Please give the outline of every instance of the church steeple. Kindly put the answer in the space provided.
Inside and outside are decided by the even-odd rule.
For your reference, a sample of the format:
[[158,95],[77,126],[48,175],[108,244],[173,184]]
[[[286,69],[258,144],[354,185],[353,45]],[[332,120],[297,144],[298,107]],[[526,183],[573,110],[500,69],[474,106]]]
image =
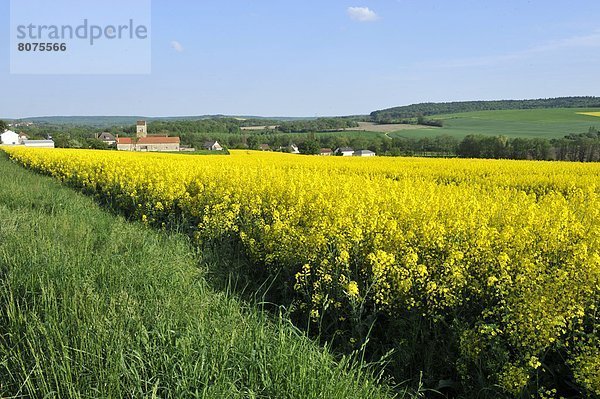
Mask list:
[[142,138],[147,137],[147,122],[142,120],[143,121],[137,121],[136,132],[136,137],[138,138]]

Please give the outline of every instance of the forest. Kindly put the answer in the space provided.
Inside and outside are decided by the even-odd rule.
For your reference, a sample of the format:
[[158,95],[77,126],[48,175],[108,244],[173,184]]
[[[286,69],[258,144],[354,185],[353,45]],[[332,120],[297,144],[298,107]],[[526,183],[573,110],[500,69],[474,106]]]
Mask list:
[[372,121],[378,123],[399,123],[408,118],[417,118],[420,116],[427,116],[479,111],[530,109],[565,108],[595,108],[600,107],[600,97],[584,96],[586,97],[565,97],[544,99],[522,100],[475,101],[436,103],[423,103],[391,108],[372,112],[370,115]]

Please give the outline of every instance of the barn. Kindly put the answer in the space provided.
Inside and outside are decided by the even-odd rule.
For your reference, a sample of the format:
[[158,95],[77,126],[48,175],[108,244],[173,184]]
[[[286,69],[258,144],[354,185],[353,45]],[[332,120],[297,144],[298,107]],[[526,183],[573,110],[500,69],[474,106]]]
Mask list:
[[0,135],[0,143],[4,145],[16,145],[20,144],[19,135],[13,131],[9,130],[8,130],[1,134]]

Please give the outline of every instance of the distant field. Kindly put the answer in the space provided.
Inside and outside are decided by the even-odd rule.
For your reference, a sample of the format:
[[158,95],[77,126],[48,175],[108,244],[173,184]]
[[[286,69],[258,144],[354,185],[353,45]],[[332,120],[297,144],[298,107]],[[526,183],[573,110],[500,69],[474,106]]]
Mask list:
[[584,115],[596,117],[600,117],[600,112],[582,112],[578,114],[583,115]]
[[370,122],[359,122],[359,127],[346,129],[346,131],[365,131],[383,133],[388,133],[400,131],[411,130],[416,130],[427,129],[426,127],[417,125],[401,124],[377,124]]
[[444,121],[444,128],[424,128],[417,130],[410,130],[396,131],[388,134],[393,137],[421,137],[425,136],[432,137],[445,134],[461,138],[469,134],[502,135],[510,137],[535,137],[558,138],[571,133],[582,133],[588,130],[590,126],[600,127],[600,109],[564,108],[552,109],[516,110],[486,111],[441,115],[434,117]]
[[359,127],[347,129],[341,132],[322,132],[317,135],[335,135],[353,137],[369,135],[391,138],[396,137],[416,138],[423,137],[434,137],[442,135],[449,135],[461,139],[469,134],[498,135],[504,135],[508,137],[532,137],[559,138],[571,133],[584,133],[592,126],[600,127],[600,110],[596,109],[568,108],[555,108],[553,109],[510,110],[483,111],[440,115],[431,118],[443,120],[444,124],[443,128],[403,124],[377,124],[369,122],[359,122]]
[[241,127],[241,130],[252,131],[272,130],[276,129],[279,126],[247,126],[245,127]]

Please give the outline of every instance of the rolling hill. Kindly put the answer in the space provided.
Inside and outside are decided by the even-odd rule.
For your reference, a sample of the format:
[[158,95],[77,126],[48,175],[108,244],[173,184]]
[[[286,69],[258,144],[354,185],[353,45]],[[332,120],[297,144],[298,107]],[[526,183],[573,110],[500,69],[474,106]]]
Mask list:
[[390,123],[404,119],[415,118],[419,116],[429,116],[458,113],[480,111],[519,110],[528,109],[571,108],[600,108],[600,97],[586,96],[581,96],[577,97],[564,97],[540,99],[516,100],[474,101],[451,102],[437,103],[422,103],[396,107],[372,112],[370,116],[373,122],[386,123]]
[[503,110],[467,112],[461,113],[439,115],[435,117],[443,122],[443,128],[426,128],[415,130],[405,130],[388,133],[392,137],[431,137],[443,135],[449,135],[460,138],[470,134],[496,135],[504,135],[508,137],[530,137],[559,138],[571,133],[584,133],[592,126],[600,127],[600,117],[580,114],[586,112],[599,112],[600,108],[552,108],[545,109]]

